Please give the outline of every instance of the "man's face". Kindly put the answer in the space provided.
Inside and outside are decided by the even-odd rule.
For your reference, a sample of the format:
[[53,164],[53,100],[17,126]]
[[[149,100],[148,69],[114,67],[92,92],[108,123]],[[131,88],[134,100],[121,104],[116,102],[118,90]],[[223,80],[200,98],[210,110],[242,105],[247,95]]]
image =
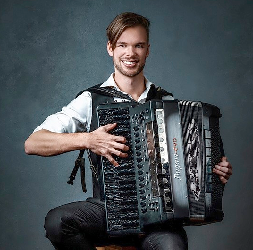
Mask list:
[[115,69],[115,73],[119,73],[125,76],[133,77],[141,73],[145,65],[146,59],[149,53],[149,45],[147,39],[147,34],[145,28],[141,26],[137,26],[135,27],[131,27],[126,29],[121,35],[118,40],[114,49],[113,49],[111,44],[108,42],[107,48],[109,55],[113,57],[114,65]]

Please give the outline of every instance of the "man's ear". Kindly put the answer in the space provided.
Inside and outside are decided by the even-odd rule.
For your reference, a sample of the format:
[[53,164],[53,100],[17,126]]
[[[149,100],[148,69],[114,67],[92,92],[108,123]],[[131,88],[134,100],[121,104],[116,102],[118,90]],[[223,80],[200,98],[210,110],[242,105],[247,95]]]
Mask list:
[[107,51],[108,53],[112,58],[113,54],[113,48],[111,43],[110,42],[109,40],[107,43]]

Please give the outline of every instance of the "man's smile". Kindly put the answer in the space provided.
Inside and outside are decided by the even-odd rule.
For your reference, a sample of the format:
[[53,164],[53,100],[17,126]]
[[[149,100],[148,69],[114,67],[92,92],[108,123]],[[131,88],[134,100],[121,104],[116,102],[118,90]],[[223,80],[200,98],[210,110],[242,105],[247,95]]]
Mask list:
[[130,67],[131,68],[136,66],[138,62],[138,60],[127,60],[123,59],[121,60],[124,65],[129,68]]

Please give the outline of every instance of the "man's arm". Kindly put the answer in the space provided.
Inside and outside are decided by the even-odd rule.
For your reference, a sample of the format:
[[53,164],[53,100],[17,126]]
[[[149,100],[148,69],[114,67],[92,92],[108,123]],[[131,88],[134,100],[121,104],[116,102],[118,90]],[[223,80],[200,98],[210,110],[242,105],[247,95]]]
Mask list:
[[26,140],[25,145],[25,152],[32,155],[49,156],[58,155],[67,152],[75,150],[88,149],[99,155],[106,157],[113,165],[118,166],[118,164],[115,160],[113,156],[114,155],[121,157],[127,157],[127,153],[121,152],[129,150],[128,146],[125,145],[126,139],[121,136],[117,136],[107,133],[111,130],[116,127],[116,123],[99,127],[98,129],[92,132],[88,133],[87,132],[81,133],[59,133],[51,132],[45,129],[35,132]]

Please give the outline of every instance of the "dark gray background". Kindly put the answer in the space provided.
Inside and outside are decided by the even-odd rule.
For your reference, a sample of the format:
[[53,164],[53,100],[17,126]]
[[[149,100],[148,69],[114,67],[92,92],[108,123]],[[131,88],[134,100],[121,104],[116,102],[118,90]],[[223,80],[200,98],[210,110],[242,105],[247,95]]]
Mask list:
[[253,2],[244,0],[217,0],[213,1],[195,0],[134,1],[108,0],[100,1],[76,0],[72,1],[62,0],[0,0],[0,34],[1,128],[1,152],[0,185],[1,207],[0,220],[1,226],[0,249],[15,250],[53,249],[45,237],[43,227],[44,217],[49,209],[68,202],[85,199],[91,192],[91,188],[86,196],[81,191],[78,179],[73,187],[66,184],[77,151],[56,157],[48,158],[24,155],[23,143],[36,126],[42,122],[48,115],[57,111],[74,97],[77,92],[87,87],[104,81],[113,70],[111,58],[107,55],[105,29],[115,15],[125,11],[133,11],[148,17],[151,21],[151,53],[148,59],[145,74],[150,80],[174,93],[175,97],[180,99],[199,100],[217,105],[222,110],[221,130],[227,155],[234,168],[234,174],[225,190],[224,203],[225,220],[221,223],[198,227],[187,227],[190,250],[252,249],[253,244],[252,229],[252,172],[252,144],[253,107],[252,62],[253,48],[252,44]]

